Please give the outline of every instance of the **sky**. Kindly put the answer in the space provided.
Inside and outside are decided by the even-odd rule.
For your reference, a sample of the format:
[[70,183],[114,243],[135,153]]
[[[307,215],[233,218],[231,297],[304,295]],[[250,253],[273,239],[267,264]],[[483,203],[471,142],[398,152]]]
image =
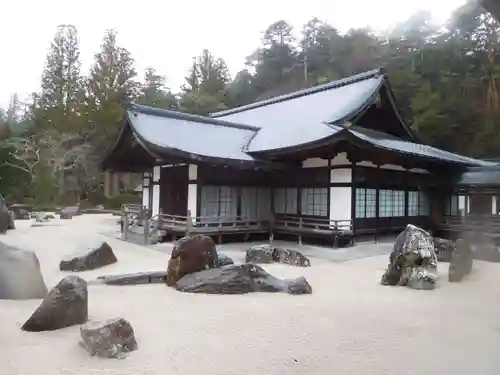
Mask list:
[[89,0],[81,1],[55,0],[4,0],[1,6],[0,39],[3,54],[0,63],[0,107],[6,107],[12,94],[18,92],[20,99],[27,98],[31,92],[38,90],[44,62],[57,26],[61,24],[73,24],[78,28],[82,63],[82,73],[86,74],[99,47],[105,30],[111,27],[118,32],[118,43],[130,51],[136,61],[136,68],[141,77],[145,68],[150,66],[166,77],[166,85],[176,91],[183,82],[193,57],[199,54],[203,48],[209,49],[214,55],[224,58],[233,76],[244,67],[245,57],[251,54],[259,45],[263,30],[276,20],[284,19],[299,31],[304,23],[314,17],[327,21],[342,32],[355,28],[368,26],[375,30],[386,30],[420,10],[429,10],[438,24],[444,23],[455,8],[464,4],[466,0],[421,0],[417,1],[399,0],[311,0],[294,2],[287,0],[254,0],[245,2],[232,0],[184,0],[176,1],[154,0],[133,1],[129,0]]

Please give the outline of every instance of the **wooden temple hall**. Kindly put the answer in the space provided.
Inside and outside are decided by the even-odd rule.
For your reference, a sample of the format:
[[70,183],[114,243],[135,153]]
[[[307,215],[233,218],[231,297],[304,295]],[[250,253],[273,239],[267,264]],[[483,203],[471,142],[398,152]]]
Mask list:
[[103,168],[121,172],[144,172],[142,204],[152,219],[158,219],[162,234],[178,236],[190,231],[239,240],[262,235],[317,239],[336,242],[362,235],[378,236],[399,231],[411,223],[430,229],[456,224],[452,219],[479,209],[481,213],[497,214],[500,209],[495,193],[481,190],[478,194],[476,177],[496,168],[497,164],[448,152],[423,144],[401,118],[387,77],[382,70],[373,70],[359,75],[203,117],[137,105],[127,108],[125,123],[115,146],[103,163]]

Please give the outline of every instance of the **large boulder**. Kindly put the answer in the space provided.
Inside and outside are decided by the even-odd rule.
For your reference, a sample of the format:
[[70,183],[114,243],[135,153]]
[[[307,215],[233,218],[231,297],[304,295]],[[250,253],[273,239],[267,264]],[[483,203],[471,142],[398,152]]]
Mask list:
[[173,286],[179,280],[186,275],[206,269],[215,268],[219,266],[217,253],[215,244],[212,238],[204,235],[197,235],[184,237],[175,242],[168,265],[167,270],[166,285]]
[[138,285],[152,283],[165,283],[167,274],[166,271],[153,271],[151,272],[144,272],[125,274],[110,275],[100,276],[97,279],[101,282],[108,285]]
[[23,251],[0,243],[0,299],[11,299],[15,300],[32,299],[37,299],[44,298],[47,294],[47,290],[40,268],[40,263],[35,253],[28,251]]
[[220,253],[218,253],[218,263],[219,267],[235,264],[232,258],[224,254]]
[[271,246],[267,244],[257,245],[253,246],[246,251],[245,262],[250,263],[271,263],[275,262],[303,267],[308,267],[311,265],[310,260],[297,250],[285,249]]
[[50,292],[44,299],[41,304],[24,324],[21,329],[25,331],[35,332],[55,330],[79,324],[85,323],[88,318],[88,298],[87,283],[82,279],[76,276],[67,276],[60,281]]
[[434,242],[432,236],[424,230],[413,225],[409,224],[399,235],[395,242],[393,250],[390,255],[390,261],[388,267],[381,280],[382,285],[395,285],[406,286],[417,289],[433,289],[437,281],[437,257],[434,248]]
[[80,332],[82,340],[80,345],[89,352],[90,355],[106,358],[124,358],[128,352],[137,350],[138,346],[135,338],[134,331],[130,323],[126,320],[122,318],[116,318],[103,321],[92,321],[85,324],[80,327]]
[[100,241],[100,242],[85,248],[78,250],[61,261],[59,267],[61,271],[84,271],[99,268],[117,262],[117,259],[112,249],[108,243],[104,241]]
[[269,274],[259,266],[251,263],[247,263],[240,265],[229,265],[224,267],[205,270],[187,275],[178,281],[175,285],[176,289],[183,292],[195,293],[218,294],[243,294],[255,292],[285,292],[291,294],[312,294],[312,288],[304,277],[300,277],[292,280],[285,280],[279,279]]
[[449,267],[448,278],[450,282],[457,282],[462,281],[463,278],[471,272],[473,264],[473,254],[470,242],[467,240],[462,238],[457,240],[456,244],[456,248],[452,255]]
[[452,254],[455,249],[455,242],[451,240],[440,238],[435,237],[433,238],[434,242],[434,245],[436,254],[438,261],[443,262],[450,262],[451,260]]

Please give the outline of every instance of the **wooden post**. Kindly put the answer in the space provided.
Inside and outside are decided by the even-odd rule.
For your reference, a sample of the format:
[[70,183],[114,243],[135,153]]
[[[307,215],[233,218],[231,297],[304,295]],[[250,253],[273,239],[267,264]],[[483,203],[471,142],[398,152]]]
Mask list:
[[193,224],[191,212],[190,210],[187,211],[186,224],[186,236],[190,236],[193,230]]
[[338,222],[336,221],[334,221],[334,248],[338,248]]
[[144,239],[144,244],[147,245],[148,245],[150,241],[149,240],[150,234],[149,225],[149,221],[147,217],[148,216],[144,214],[143,217],[143,221]]
[[122,238],[125,240],[127,240],[128,236],[128,230],[129,226],[128,213],[127,209],[125,208],[122,214]]
[[303,224],[303,220],[302,216],[299,216],[299,234],[298,239],[299,245],[302,245],[302,234]]
[[274,223],[275,219],[273,214],[271,214],[269,218],[268,225],[269,223],[269,239],[270,245],[272,245],[274,238]]

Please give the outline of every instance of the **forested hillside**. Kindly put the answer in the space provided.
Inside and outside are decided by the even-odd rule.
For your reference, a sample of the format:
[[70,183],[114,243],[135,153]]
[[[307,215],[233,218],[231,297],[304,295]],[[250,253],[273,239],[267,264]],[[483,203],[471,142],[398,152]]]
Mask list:
[[21,103],[15,94],[8,108],[0,111],[0,191],[18,202],[29,196],[39,202],[55,200],[65,190],[77,191],[81,197],[100,191],[103,182],[98,163],[114,141],[123,117],[123,104],[134,102],[192,113],[202,114],[233,107],[344,77],[378,67],[386,68],[400,108],[405,119],[425,142],[449,150],[479,157],[500,157],[500,55],[500,23],[478,6],[469,6],[458,10],[447,25],[432,26],[428,13],[423,12],[415,15],[385,36],[375,35],[368,30],[351,30],[342,36],[335,27],[315,18],[295,32],[285,20],[278,20],[264,31],[261,46],[250,46],[245,70],[231,77],[223,58],[204,49],[194,60],[180,92],[172,92],[165,88],[164,79],[151,68],[139,73],[134,68],[134,58],[125,47],[117,45],[115,31],[110,30],[104,35],[101,46],[89,71],[81,70],[77,29],[70,25],[61,25],[57,30],[41,76],[40,90],[32,95],[30,103]]

